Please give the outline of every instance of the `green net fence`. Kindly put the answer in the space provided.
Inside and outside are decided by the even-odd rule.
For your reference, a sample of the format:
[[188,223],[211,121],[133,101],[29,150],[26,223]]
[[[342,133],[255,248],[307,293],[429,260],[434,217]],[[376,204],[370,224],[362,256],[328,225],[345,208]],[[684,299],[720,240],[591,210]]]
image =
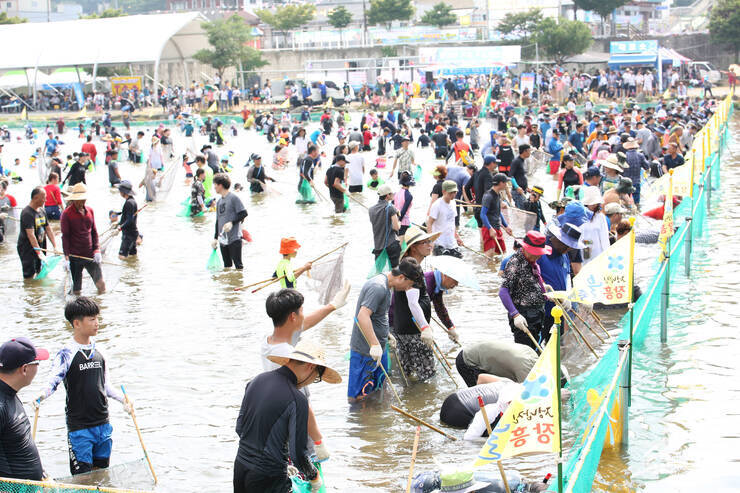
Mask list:
[[[632,358],[639,358],[647,349],[645,341],[652,324],[660,324],[661,296],[666,276],[670,276],[668,285],[676,284],[678,289],[690,289],[690,284],[681,279],[686,260],[686,242],[708,237],[707,211],[711,206],[712,191],[719,188],[720,178],[720,154],[731,137],[726,124],[733,112],[731,104],[718,133],[720,141],[712,146],[713,152],[704,160],[705,171],[694,178],[693,199],[687,197],[674,209],[674,225],[679,226],[670,241],[670,258],[662,262],[655,261],[650,265],[640,265],[651,274],[647,288],[641,296],[619,322],[620,334],[614,339],[632,342]],[[629,362],[625,363],[626,350],[621,352],[616,341],[589,371],[572,379],[570,387],[572,391],[571,403],[573,411],[564,432],[572,434],[575,440],[567,461],[563,466],[563,483],[565,492],[583,493],[592,491],[595,478],[605,441],[609,436],[608,431],[614,425],[609,414],[618,396],[618,382],[623,372],[629,371]],[[592,388],[601,398],[600,405],[595,410],[586,396]],[[557,491],[557,480],[551,483],[550,491]],[[669,291],[668,307],[675,290],[671,287]]]
[[72,484],[52,482],[31,481],[0,478],[0,493],[87,493],[94,492],[117,493],[146,493],[142,490],[134,490]]

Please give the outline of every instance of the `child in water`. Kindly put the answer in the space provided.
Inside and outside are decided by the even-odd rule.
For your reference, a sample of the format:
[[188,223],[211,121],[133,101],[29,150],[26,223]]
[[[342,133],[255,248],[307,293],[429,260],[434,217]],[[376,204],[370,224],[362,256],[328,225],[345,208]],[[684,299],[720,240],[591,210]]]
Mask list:
[[279,253],[283,256],[278,264],[272,277],[279,279],[282,288],[295,288],[297,279],[302,274],[310,270],[313,265],[309,262],[294,272],[291,265],[291,261],[296,255],[298,250],[301,246],[294,237],[281,238],[280,249]]
[[380,177],[376,168],[370,169],[370,179],[367,184],[367,185],[370,190],[376,191],[378,187],[384,183],[384,180]]

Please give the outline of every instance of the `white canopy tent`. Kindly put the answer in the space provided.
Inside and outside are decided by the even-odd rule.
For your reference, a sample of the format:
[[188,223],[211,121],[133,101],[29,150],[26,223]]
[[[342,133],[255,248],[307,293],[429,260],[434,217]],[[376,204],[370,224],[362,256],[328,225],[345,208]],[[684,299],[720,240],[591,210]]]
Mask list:
[[41,88],[44,84],[48,83],[49,76],[42,72],[32,69],[27,69],[25,70],[17,70],[9,71],[0,76],[0,89],[7,89],[30,88],[35,80],[37,88]]
[[[97,19],[85,19],[47,23],[29,23],[0,26],[0,46],[13,47],[4,51],[0,61],[0,70],[31,69],[92,66],[93,80],[97,73],[97,67],[101,65],[123,65],[131,63],[150,63],[154,65],[154,80],[158,80],[160,62],[182,62],[188,79],[186,60],[191,59],[195,52],[207,46],[207,38],[200,24],[208,19],[196,12],[148,15],[138,15]],[[38,84],[38,80],[30,82],[32,86]]]

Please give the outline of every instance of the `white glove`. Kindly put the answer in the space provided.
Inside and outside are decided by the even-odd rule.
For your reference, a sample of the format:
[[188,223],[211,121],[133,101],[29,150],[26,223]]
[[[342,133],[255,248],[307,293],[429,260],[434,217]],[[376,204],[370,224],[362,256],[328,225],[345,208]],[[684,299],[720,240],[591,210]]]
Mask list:
[[454,326],[448,330],[448,336],[450,340],[456,343],[459,343],[459,336]]
[[93,258],[94,262],[100,264],[102,261],[102,256],[100,252],[95,252],[93,256]]
[[122,403],[124,411],[129,415],[133,415],[133,411],[134,411],[133,407],[133,403],[129,398],[128,400],[124,400]]
[[70,265],[69,260],[65,259],[62,262],[63,269],[65,272],[69,272],[70,270]]
[[312,493],[317,493],[323,485],[320,475],[317,474],[317,476],[314,480],[310,482],[311,492]]
[[344,283],[340,289],[334,296],[330,302],[330,303],[334,308],[336,310],[340,308],[346,304],[348,296],[350,291],[351,285],[346,279]]
[[423,343],[430,347],[433,347],[434,339],[433,340],[433,335],[431,327],[427,326],[421,329],[421,339]]
[[390,348],[394,350],[397,348],[397,341],[395,337],[390,333],[388,335],[388,343]]
[[524,317],[520,314],[518,314],[514,317],[513,322],[515,327],[524,332],[528,332],[528,323],[525,317]]
[[381,349],[380,345],[376,344],[370,347],[369,356],[378,363],[380,363],[383,354],[383,350]]
[[570,300],[569,299],[565,299],[561,301],[562,308],[566,311],[570,311],[572,308],[572,304]]
[[223,233],[228,233],[232,230],[233,224],[230,222],[228,222],[223,225],[222,230]]
[[46,399],[46,395],[45,391],[42,391],[33,401],[33,405],[34,409],[35,409],[39,408],[42,401]]
[[8,218],[8,214],[4,212],[2,213],[0,213],[0,220],[4,220]]
[[211,243],[211,248],[215,250],[219,245],[219,243],[217,239],[213,239]]
[[326,446],[322,440],[318,442],[314,442],[314,449],[316,456],[317,462],[322,462],[330,458],[330,454]]

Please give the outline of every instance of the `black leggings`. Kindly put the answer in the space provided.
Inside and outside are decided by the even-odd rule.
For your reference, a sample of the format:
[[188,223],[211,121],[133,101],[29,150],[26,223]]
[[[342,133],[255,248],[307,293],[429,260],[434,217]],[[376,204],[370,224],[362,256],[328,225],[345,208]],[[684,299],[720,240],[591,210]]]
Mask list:
[[243,269],[242,258],[242,242],[241,238],[236,241],[232,242],[227,245],[220,245],[220,249],[225,267],[232,267],[232,261],[234,267],[239,270]]
[[87,271],[96,285],[102,278],[102,272],[100,264],[90,260],[86,260],[70,257],[69,259],[71,276],[73,281],[73,292],[76,293],[80,292],[82,288],[82,272],[84,268]]
[[464,362],[463,353],[462,349],[458,354],[456,358],[456,368],[458,372],[469,387],[477,385],[478,376],[483,372],[479,369],[468,365]]
[[248,469],[236,459],[234,465],[233,488],[234,493],[288,493],[292,492],[292,483],[287,475],[281,476],[265,476],[256,471]]
[[444,400],[440,410],[440,421],[446,425],[458,428],[467,428],[473,420],[474,416],[462,403],[456,393],[453,393]]

